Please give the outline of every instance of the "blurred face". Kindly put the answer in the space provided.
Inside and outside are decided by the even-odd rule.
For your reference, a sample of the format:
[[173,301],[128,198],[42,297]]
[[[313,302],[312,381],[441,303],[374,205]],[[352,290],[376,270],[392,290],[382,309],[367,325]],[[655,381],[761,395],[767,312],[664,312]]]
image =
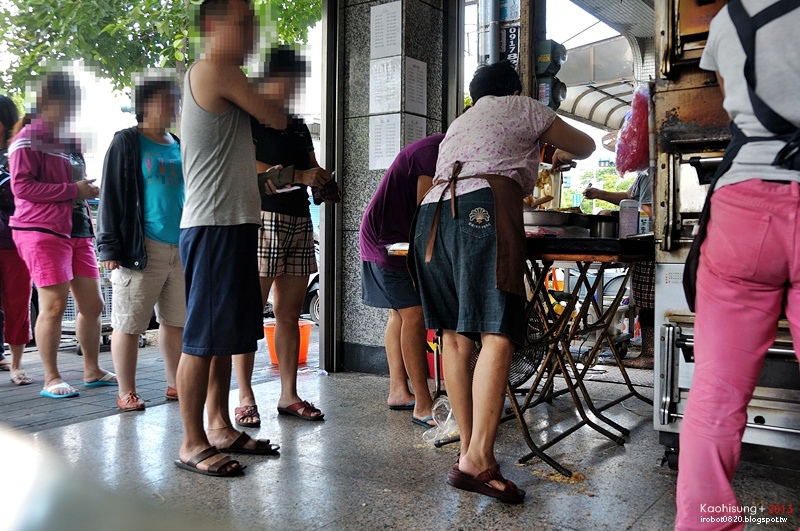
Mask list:
[[293,76],[285,75],[277,75],[267,78],[261,85],[261,92],[278,99],[286,101],[287,105],[290,103],[291,98],[294,94],[296,89],[296,80]]
[[161,91],[152,95],[145,104],[143,108],[144,122],[159,128],[166,128],[173,124],[177,117],[179,109],[179,97],[173,91]]
[[207,33],[210,39],[213,53],[243,59],[253,50],[255,43],[254,39],[255,29],[255,15],[248,2],[241,0],[229,0],[227,11],[223,16],[208,18]]
[[50,124],[55,128],[57,132],[63,133],[70,123],[76,120],[79,107],[78,101],[71,101],[52,99],[40,106],[42,119]]

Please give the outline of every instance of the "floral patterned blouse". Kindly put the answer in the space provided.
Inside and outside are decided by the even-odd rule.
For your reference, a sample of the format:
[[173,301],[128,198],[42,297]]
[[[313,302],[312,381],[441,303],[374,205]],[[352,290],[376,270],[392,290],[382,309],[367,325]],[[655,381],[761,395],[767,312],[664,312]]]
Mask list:
[[[537,179],[540,151],[537,139],[555,120],[556,114],[553,110],[531,98],[523,96],[484,96],[477,101],[475,105],[451,124],[440,147],[433,187],[423,199],[422,204],[436,202],[444,191],[443,201],[450,198],[450,192],[446,188],[455,162],[460,161],[462,165],[461,177],[485,174],[495,174],[507,176],[522,185],[523,197],[532,193]],[[456,196],[490,186],[485,179],[470,179],[456,183]]]

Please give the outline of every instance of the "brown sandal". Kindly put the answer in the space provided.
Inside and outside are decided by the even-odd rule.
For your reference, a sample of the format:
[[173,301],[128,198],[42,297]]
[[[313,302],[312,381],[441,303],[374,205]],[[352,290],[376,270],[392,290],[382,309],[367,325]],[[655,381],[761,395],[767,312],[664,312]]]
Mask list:
[[[234,418],[237,425],[241,427],[251,428],[260,427],[261,423],[260,416],[257,405],[246,405],[235,408],[235,416]],[[243,422],[242,420],[248,418],[254,418],[258,420],[252,420],[248,422]]]
[[279,415],[289,415],[310,421],[320,421],[324,420],[324,413],[323,413],[311,403],[307,401],[300,401],[284,408],[280,407],[277,408]]
[[[199,469],[197,465],[201,462],[221,453],[216,447],[210,447],[196,455],[186,462],[179,459],[175,460],[175,465],[179,468],[204,475],[218,477],[228,477],[241,475],[246,467],[235,460],[230,458],[223,459],[212,465],[206,470]],[[233,464],[238,464],[238,467],[232,467]]]
[[[500,472],[499,467],[492,468],[482,472],[474,477],[461,471],[457,467],[453,467],[448,473],[447,483],[459,489],[486,495],[505,503],[519,503],[523,502],[526,494],[524,490],[520,489],[511,481],[504,478]],[[503,490],[497,489],[488,482],[497,481],[503,485]]]
[[245,446],[252,438],[245,433],[241,433],[237,439],[227,448],[219,448],[220,452],[256,455],[279,455],[280,446],[276,444],[271,444],[269,439],[254,439],[256,444],[255,448],[245,448]]

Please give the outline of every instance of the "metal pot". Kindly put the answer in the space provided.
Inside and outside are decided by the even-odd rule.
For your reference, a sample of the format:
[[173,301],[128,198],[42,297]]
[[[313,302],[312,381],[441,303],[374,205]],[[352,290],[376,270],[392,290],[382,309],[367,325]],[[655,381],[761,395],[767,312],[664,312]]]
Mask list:
[[590,223],[590,237],[597,238],[608,238],[613,239],[618,238],[619,224],[619,219],[615,217],[602,215],[592,215],[588,216]]
[[523,212],[523,221],[525,226],[574,226],[586,228],[590,228],[590,223],[588,217],[584,215],[565,212],[538,210],[525,208]]

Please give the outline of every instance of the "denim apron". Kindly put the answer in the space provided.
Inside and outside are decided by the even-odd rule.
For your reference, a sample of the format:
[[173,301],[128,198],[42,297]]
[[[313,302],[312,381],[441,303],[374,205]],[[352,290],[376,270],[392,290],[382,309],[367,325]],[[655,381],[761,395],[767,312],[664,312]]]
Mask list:
[[[430,263],[436,240],[443,196],[448,188],[451,193],[451,215],[454,220],[457,216],[456,182],[471,179],[485,179],[489,184],[494,197],[495,213],[496,247],[496,289],[523,297],[527,296],[524,282],[526,267],[526,244],[523,220],[523,194],[522,187],[510,177],[490,174],[486,174],[464,177],[460,177],[461,163],[456,162],[448,182],[449,186],[443,190],[437,200],[436,207],[428,233],[428,237],[425,253],[425,263]],[[416,286],[417,274],[414,262],[414,237],[410,237],[407,266]],[[415,234],[419,211],[418,207],[412,222],[411,235]]]

